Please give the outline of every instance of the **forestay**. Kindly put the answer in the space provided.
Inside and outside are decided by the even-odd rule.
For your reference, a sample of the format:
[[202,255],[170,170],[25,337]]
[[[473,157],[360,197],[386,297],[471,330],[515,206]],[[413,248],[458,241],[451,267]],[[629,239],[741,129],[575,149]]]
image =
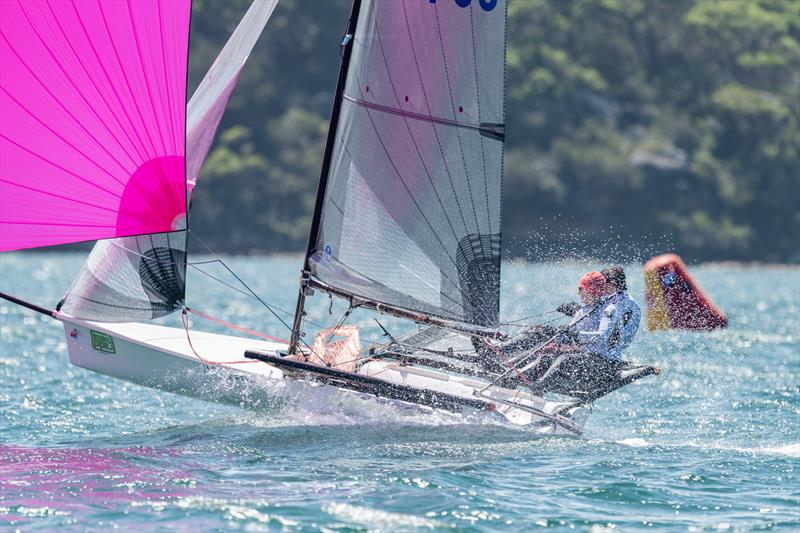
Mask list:
[[[187,248],[186,231],[100,241],[96,244],[83,268],[58,308],[65,313],[85,319],[108,322],[120,322],[149,319],[165,315],[179,308],[184,303]],[[229,98],[250,53],[279,0],[266,0],[253,3],[201,82],[187,106],[187,197],[191,195]]]
[[498,323],[501,243],[501,189],[504,131],[504,82],[506,19],[506,0],[413,0],[395,1],[363,0],[360,6],[328,175],[318,234],[311,237],[316,248],[307,260],[312,276],[334,288],[357,297],[439,317],[486,326]]
[[128,235],[167,232],[184,226],[186,213],[185,138],[186,71],[190,14],[189,0],[165,2],[0,2],[0,65],[2,69],[0,99],[0,251],[5,251]]

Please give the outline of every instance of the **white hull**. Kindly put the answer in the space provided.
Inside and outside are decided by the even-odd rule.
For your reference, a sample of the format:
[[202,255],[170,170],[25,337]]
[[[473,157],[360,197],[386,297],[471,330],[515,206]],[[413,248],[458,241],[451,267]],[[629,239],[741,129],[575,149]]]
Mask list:
[[[242,364],[245,350],[255,350],[273,355],[288,348],[286,344],[196,331],[191,331],[191,346],[184,329],[137,323],[113,324],[87,322],[63,315],[56,315],[64,324],[69,357],[72,364],[96,372],[147,387],[218,403],[230,404],[250,408],[275,404],[275,389],[268,384],[286,376],[282,370],[266,363],[255,361]],[[369,361],[359,370],[360,374],[397,384],[439,392],[467,400],[481,399],[492,404],[492,409],[514,424],[531,427],[541,432],[573,434],[582,432],[585,412],[574,412],[574,418],[552,416],[563,404],[518,391],[493,387],[482,397],[475,394],[487,384],[479,380],[426,368],[403,366],[391,361]]]

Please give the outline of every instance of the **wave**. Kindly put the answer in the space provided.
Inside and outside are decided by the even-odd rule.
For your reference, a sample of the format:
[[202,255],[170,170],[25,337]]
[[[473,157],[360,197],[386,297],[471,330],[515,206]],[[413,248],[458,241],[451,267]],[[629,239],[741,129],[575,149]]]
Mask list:
[[732,450],[746,453],[750,453],[772,455],[781,455],[794,458],[800,458],[800,442],[796,443],[788,444],[785,445],[772,447],[744,448],[729,448]]
[[[701,448],[707,450],[733,451],[742,453],[785,456],[795,458],[800,458],[800,442],[774,446],[750,447],[741,447],[720,445],[696,444],[682,444],[675,447],[682,447],[686,446],[694,448]],[[614,441],[618,444],[634,447],[645,447],[655,445],[642,438],[627,438],[622,440]],[[657,444],[662,447],[671,445]]]

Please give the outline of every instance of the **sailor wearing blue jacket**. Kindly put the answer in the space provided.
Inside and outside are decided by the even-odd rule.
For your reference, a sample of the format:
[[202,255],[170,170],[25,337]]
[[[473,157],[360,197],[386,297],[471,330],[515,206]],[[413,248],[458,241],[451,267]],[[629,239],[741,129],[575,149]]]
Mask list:
[[572,323],[575,327],[578,342],[583,352],[590,353],[612,360],[619,360],[622,352],[629,346],[636,335],[641,318],[641,307],[628,295],[624,271],[620,266],[602,270],[602,273],[592,272],[582,278],[579,291],[583,304],[574,315]]
[[579,282],[579,295],[583,305],[574,313],[571,325],[574,335],[574,339],[580,347],[581,352],[593,354],[608,358],[613,358],[609,352],[609,340],[613,331],[616,308],[610,301],[607,283],[603,274],[596,271],[592,271],[583,276]]
[[608,358],[619,359],[622,352],[631,344],[638,330],[641,320],[641,308],[628,294],[624,270],[620,267],[613,267],[602,271],[611,294],[608,300],[610,305],[614,306],[613,316],[610,320],[611,324],[611,330],[608,340]]

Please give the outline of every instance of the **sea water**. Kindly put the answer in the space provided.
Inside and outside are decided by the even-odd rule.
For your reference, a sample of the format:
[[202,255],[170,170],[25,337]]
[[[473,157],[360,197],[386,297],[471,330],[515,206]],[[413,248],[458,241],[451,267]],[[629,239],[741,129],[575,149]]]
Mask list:
[[[60,323],[3,301],[0,312],[0,529],[176,529],[188,531],[215,529],[294,531],[529,531],[538,529],[603,531],[800,529],[800,271],[795,267],[752,267],[708,265],[690,269],[700,284],[729,317],[729,329],[709,333],[641,331],[626,356],[660,366],[663,371],[595,402],[583,437],[541,436],[504,424],[492,416],[417,410],[315,386],[275,387],[275,405],[255,412],[188,399],[115,380],[69,365]],[[230,288],[244,289],[217,264],[189,269],[188,304],[233,323],[280,337],[289,335],[283,323],[295,300],[300,257],[224,258],[248,286],[275,307],[273,314],[253,299]],[[574,297],[578,275],[601,264],[587,263],[508,263],[503,265],[503,320],[541,314]],[[84,254],[35,253],[2,255],[0,289],[50,308],[60,299],[83,261]],[[309,319],[331,326],[342,317],[340,304],[319,296],[311,299]],[[362,326],[363,342],[386,341],[369,314],[351,317]],[[627,266],[632,295],[641,302],[644,291],[640,264]],[[222,325],[195,319],[192,328],[224,332]],[[392,332],[410,326],[383,316],[378,319]],[[531,322],[558,319],[556,314],[544,314]],[[161,321],[179,328],[178,317]],[[213,275],[232,286],[221,285],[205,274]]]

